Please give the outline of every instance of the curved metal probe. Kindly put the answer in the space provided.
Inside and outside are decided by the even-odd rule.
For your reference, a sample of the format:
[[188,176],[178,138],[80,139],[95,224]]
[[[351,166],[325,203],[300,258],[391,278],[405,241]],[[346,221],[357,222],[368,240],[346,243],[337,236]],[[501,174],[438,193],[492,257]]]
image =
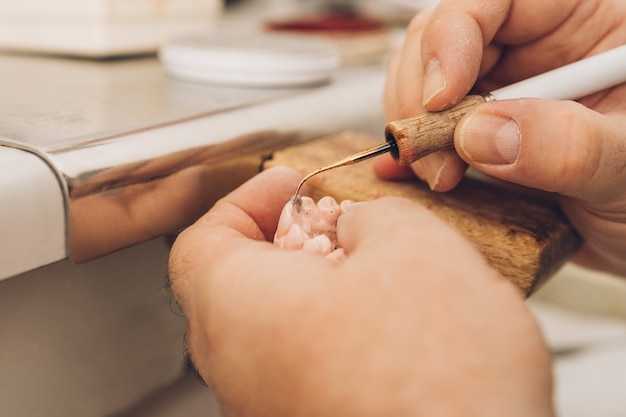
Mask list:
[[332,164],[318,169],[305,176],[298,185],[292,199],[294,205],[299,209],[301,202],[299,194],[301,188],[306,181],[312,177],[320,173],[334,168],[354,164],[373,157],[389,152],[395,147],[395,143],[391,142],[386,142],[351,155]]

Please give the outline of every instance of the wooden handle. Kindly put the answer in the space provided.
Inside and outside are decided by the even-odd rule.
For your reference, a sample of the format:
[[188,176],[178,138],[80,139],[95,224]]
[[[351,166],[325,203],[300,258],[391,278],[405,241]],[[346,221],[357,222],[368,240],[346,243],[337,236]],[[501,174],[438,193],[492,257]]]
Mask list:
[[429,154],[437,151],[454,148],[454,131],[461,117],[486,101],[484,97],[477,95],[465,97],[462,101],[447,110],[425,114],[411,118],[391,122],[386,125],[385,136],[387,141],[396,144],[396,148],[391,153],[395,160],[401,165],[408,165]]

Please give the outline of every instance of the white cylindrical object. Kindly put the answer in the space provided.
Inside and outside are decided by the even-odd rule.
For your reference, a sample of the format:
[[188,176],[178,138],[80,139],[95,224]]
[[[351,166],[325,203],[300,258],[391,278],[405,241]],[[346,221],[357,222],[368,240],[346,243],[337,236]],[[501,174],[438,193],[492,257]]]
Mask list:
[[327,82],[341,65],[341,58],[339,52],[333,43],[327,40],[310,38],[299,35],[246,32],[229,34],[217,32],[210,34],[174,39],[164,44],[160,51],[160,58],[167,73],[176,78],[213,84],[255,87],[296,87]]
[[607,51],[558,68],[502,88],[493,91],[489,94],[496,100],[523,98],[535,98],[559,100],[574,100],[611,87],[626,82],[626,45],[624,45]]

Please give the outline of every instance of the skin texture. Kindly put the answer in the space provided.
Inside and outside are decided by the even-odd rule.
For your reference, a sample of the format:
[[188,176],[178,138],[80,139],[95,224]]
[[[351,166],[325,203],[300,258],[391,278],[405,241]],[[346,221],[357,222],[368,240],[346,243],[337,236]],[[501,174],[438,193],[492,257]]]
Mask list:
[[[378,160],[375,169],[380,177],[388,179],[407,178],[415,174],[437,191],[446,191],[456,187],[468,164],[488,175],[507,181],[559,194],[564,211],[587,243],[576,259],[582,265],[626,276],[626,119],[626,84],[573,102],[525,99],[486,103],[462,119],[455,130],[455,150],[433,154],[408,167],[398,167],[388,155]],[[626,43],[626,2],[619,0],[473,0],[444,0],[437,8],[417,15],[411,23],[404,43],[394,54],[389,64],[389,73],[385,93],[386,119],[393,120],[447,108],[470,92],[485,92]]]
[[227,196],[175,240],[170,259],[171,287],[188,321],[187,344],[197,368],[218,399],[226,416],[276,417],[333,416],[524,417],[552,416],[550,357],[535,320],[518,292],[492,268],[468,242],[423,207],[402,198],[385,198],[353,206],[337,220],[337,239],[347,256],[339,262],[306,252],[284,250],[271,243],[281,211],[301,178],[294,170],[281,167],[263,172]]

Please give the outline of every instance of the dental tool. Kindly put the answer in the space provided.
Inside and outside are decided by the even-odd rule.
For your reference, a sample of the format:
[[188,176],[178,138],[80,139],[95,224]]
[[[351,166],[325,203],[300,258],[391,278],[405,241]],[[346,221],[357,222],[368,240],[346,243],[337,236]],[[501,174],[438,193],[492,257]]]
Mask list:
[[293,197],[293,202],[297,205],[300,190],[304,183],[312,177],[322,172],[339,167],[354,164],[379,155],[389,152],[399,165],[408,165],[433,152],[454,148],[454,130],[461,117],[481,104],[490,101],[523,98],[535,98],[555,100],[574,100],[626,82],[626,44],[609,50],[484,94],[467,96],[457,104],[447,110],[428,113],[414,117],[390,122],[385,126],[385,136],[386,142],[359,152],[314,171],[305,176],[298,185]]

